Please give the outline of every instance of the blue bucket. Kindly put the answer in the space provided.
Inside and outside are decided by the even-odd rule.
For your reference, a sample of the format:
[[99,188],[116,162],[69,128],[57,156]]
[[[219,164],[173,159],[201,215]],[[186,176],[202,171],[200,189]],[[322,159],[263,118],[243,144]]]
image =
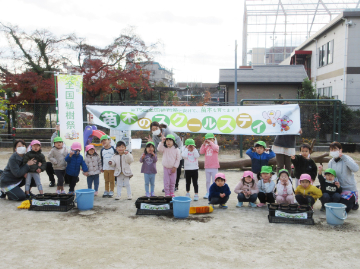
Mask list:
[[93,208],[94,200],[94,196],[95,190],[91,189],[81,189],[75,191],[76,195],[75,201],[77,204],[77,208],[80,210],[89,210]]
[[328,224],[333,225],[342,225],[347,217],[346,209],[346,205],[345,205],[341,203],[327,203],[325,204],[326,210],[326,219]]
[[190,203],[192,200],[192,198],[180,196],[172,198],[171,204],[172,202],[173,204],[173,213],[175,218],[181,218],[181,219],[189,217]]

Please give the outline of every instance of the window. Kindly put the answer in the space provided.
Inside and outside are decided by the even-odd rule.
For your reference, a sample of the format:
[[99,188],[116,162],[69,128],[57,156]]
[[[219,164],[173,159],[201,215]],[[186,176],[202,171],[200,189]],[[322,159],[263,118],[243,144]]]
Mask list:
[[323,59],[322,60],[323,66],[327,65],[327,44],[326,44],[322,46],[322,55]]
[[328,42],[322,46],[318,48],[318,56],[319,54],[318,63],[318,67],[326,66],[327,65],[332,63],[333,61],[333,56],[334,44],[333,40]]
[[332,88],[331,86],[329,87],[319,88],[317,89],[317,93],[319,97],[326,97],[331,98],[332,96]]
[[334,44],[333,40],[327,43],[327,63],[329,64],[333,62],[333,42]]

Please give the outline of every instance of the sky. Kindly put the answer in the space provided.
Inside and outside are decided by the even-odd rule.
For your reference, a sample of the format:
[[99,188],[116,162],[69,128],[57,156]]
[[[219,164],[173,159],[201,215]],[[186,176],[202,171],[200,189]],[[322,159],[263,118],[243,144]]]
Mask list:
[[130,1],[121,1],[105,0],[99,1],[69,0],[13,0],[9,1],[1,0],[0,23],[16,25],[27,32],[31,32],[37,29],[48,29],[56,35],[74,33],[80,37],[85,37],[92,44],[99,46],[105,46],[120,34],[122,30],[130,26],[135,27],[135,32],[147,43],[161,42],[159,49],[160,54],[155,56],[154,60],[160,63],[164,68],[173,69],[175,82],[192,82],[217,83],[219,79],[219,68],[235,68],[235,40],[237,40],[237,66],[241,65],[243,0],[209,1],[198,0],[168,1],[159,0],[147,1],[142,0]]

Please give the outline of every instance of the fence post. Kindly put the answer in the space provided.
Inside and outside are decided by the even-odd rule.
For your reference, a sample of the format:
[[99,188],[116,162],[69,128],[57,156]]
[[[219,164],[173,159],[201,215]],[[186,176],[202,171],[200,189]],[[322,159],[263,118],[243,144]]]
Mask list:
[[[240,135],[240,158],[243,158],[243,135]],[[240,106],[243,106],[243,100],[240,101]]]
[[334,102],[334,106],[333,119],[333,130],[332,137],[332,141],[335,141],[336,125],[336,116],[337,102]]
[[337,141],[340,142],[341,130],[341,116],[342,104],[340,100],[339,102],[339,111],[338,126],[338,137]]
[[10,108],[10,104],[7,104],[7,109],[8,123],[7,121],[8,125],[8,134],[9,134],[8,138],[10,138],[11,128],[11,123]]

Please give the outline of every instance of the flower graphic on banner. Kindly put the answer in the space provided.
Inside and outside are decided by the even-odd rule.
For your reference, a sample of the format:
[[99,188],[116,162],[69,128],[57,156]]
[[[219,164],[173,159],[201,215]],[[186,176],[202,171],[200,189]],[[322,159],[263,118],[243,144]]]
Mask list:
[[120,117],[117,113],[110,111],[105,111],[100,115],[99,119],[109,126],[109,127],[116,128],[120,123]]

